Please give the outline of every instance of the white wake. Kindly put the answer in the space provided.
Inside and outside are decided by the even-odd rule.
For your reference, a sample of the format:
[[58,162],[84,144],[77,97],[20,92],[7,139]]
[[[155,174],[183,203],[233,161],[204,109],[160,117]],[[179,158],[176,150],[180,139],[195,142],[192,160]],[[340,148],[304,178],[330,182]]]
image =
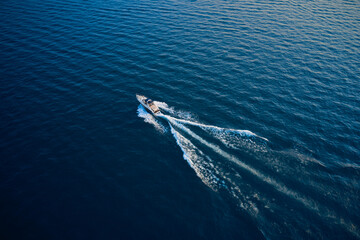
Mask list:
[[[279,233],[271,233],[276,229],[280,229],[281,222],[286,221],[290,229],[315,229],[306,221],[308,213],[296,212],[296,217],[290,212],[283,210],[281,195],[286,196],[299,204],[294,204],[294,208],[300,205],[320,218],[342,226],[354,235],[359,236],[358,230],[350,220],[341,217],[333,211],[323,206],[313,199],[290,187],[278,178],[276,172],[264,172],[251,164],[243,161],[237,156],[236,152],[252,152],[252,156],[259,152],[264,153],[261,157],[272,159],[274,156],[267,146],[268,139],[260,136],[248,130],[225,128],[199,123],[192,114],[174,109],[163,102],[154,102],[164,114],[160,114],[157,119],[140,105],[138,109],[138,115],[164,134],[168,129],[161,123],[166,121],[178,145],[183,153],[183,157],[201,180],[212,189],[216,191],[222,189],[227,192],[238,201],[238,205],[257,221],[262,231],[274,237]],[[280,194],[276,199],[265,194],[262,185],[266,186]],[[223,144],[216,144],[215,141],[210,141],[212,137]],[[256,184],[260,183],[260,187],[254,187],[253,178]],[[281,212],[274,215],[274,208]],[[310,235],[315,234],[316,228],[313,233],[309,231]],[[296,235],[300,233],[290,231]],[[252,175],[252,179],[247,176]]]
[[145,108],[140,104],[138,107],[137,112],[137,113],[139,117],[144,119],[144,121],[153,125],[159,132],[163,133],[167,132],[167,128],[160,122],[151,114],[147,112]]

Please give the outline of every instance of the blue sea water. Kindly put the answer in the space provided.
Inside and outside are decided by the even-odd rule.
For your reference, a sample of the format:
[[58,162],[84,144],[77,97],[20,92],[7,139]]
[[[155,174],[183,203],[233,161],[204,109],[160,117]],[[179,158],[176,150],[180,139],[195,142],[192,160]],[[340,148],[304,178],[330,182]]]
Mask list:
[[[162,0],[96,0],[92,1],[70,0],[3,0],[0,4],[0,193],[0,239],[360,239],[360,2],[350,0],[307,1]],[[157,100],[163,115],[154,119],[135,99],[136,92]]]

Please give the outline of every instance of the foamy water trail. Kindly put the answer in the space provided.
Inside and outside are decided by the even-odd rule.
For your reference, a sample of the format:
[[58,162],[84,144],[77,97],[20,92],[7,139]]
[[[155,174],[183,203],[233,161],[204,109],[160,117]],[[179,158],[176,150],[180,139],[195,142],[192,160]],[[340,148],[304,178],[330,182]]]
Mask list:
[[[267,174],[252,166],[242,161],[229,151],[222,149],[240,149],[249,148],[249,151],[257,152],[260,149],[268,149],[264,144],[269,140],[247,130],[229,129],[216,126],[203,124],[191,119],[183,119],[165,114],[160,114],[159,117],[168,121],[172,134],[183,153],[184,158],[197,175],[204,183],[215,191],[222,188],[229,192],[234,198],[238,200],[238,204],[257,220],[264,229],[271,229],[271,225],[266,216],[269,212],[270,205],[274,208],[282,208],[273,201],[275,200],[264,197],[260,197],[261,193],[257,191],[248,185],[243,186],[241,182],[236,181],[237,172],[233,169],[229,169],[227,164],[223,163],[222,159],[226,160],[234,164],[237,168],[249,173],[261,182],[265,183],[278,192],[294,200],[307,209],[317,215],[321,219],[325,219],[332,222],[337,225],[342,226],[359,238],[359,232],[355,225],[348,219],[341,217],[335,212],[318,203],[317,201],[300,193],[293,188],[289,188],[284,182],[280,181],[278,177]],[[303,220],[306,220],[306,215],[299,212],[297,218],[293,218],[290,213],[281,216],[279,222],[283,218],[287,220],[293,227],[300,225],[305,228],[309,228]],[[150,114],[141,106],[139,106],[138,115],[159,129],[166,129],[159,121]],[[221,141],[224,145],[222,147],[212,142],[206,140],[198,134],[191,130],[197,128],[203,130],[203,133],[208,133],[206,139],[212,136]],[[167,113],[179,116],[179,112],[170,107],[165,103],[155,102],[162,110],[166,109]],[[211,150],[221,157],[213,161],[206,153],[204,147]],[[245,144],[251,140],[253,144]],[[247,192],[242,190],[247,187]],[[278,222],[273,224],[282,224]]]
[[144,121],[153,125],[156,129],[162,133],[163,133],[167,132],[167,128],[156,119],[155,118],[152,114],[148,113],[142,105],[139,105],[137,111],[138,116],[144,119]]
[[212,170],[213,165],[211,163],[211,159],[203,154],[190,140],[186,138],[173,128],[170,123],[171,132],[183,153],[183,157],[194,170],[199,178],[208,186],[214,190],[217,190],[219,186],[219,179],[216,175],[217,171]]
[[229,160],[247,171],[251,173],[263,181],[269,184],[275,188],[279,191],[299,201],[308,207],[316,211],[318,211],[317,205],[311,202],[305,198],[301,196],[295,192],[287,188],[286,186],[263,174],[257,170],[244,163],[238,159],[234,156],[224,151],[218,146],[214,144],[210,143],[205,140],[183,125],[178,123],[177,121],[172,118],[169,118],[170,123],[179,128],[183,130],[192,137],[208,147],[228,160]]
[[192,113],[184,111],[178,110],[172,107],[169,107],[165,102],[161,102],[155,101],[154,102],[161,110],[161,111],[165,112],[174,116],[176,116],[182,119],[193,120],[195,119],[194,115]]
[[[289,188],[284,184],[262,173],[256,169],[241,161],[233,155],[230,154],[223,150],[218,146],[207,141],[183,125],[184,120],[180,120],[169,116],[163,115],[162,117],[168,120],[170,124],[182,130],[195,139],[204,145],[208,147],[226,159],[234,163],[238,166],[252,174],[262,181],[270,185],[279,192],[295,200],[300,203],[309,210],[317,214],[321,218],[325,218],[329,221],[331,221],[335,224],[340,225],[359,238],[359,231],[351,221],[343,218],[338,215],[333,211],[319,204],[315,201],[302,195],[299,193]],[[239,193],[241,193],[240,189],[233,185],[230,188],[232,192],[236,191]],[[258,211],[256,207],[252,202],[250,205],[253,213]],[[189,124],[201,127],[204,124]],[[238,194],[234,194],[238,199]],[[211,126],[206,125],[209,129]],[[249,209],[249,204],[246,208]]]
[[252,137],[256,137],[265,141],[269,141],[266,138],[259,136],[256,134],[248,130],[231,129],[227,128],[222,128],[217,126],[209,125],[204,124],[188,120],[180,119],[175,118],[170,116],[166,116],[169,118],[177,121],[187,125],[197,126],[203,129],[204,130],[209,132],[217,136],[219,135],[217,134],[227,134],[238,135],[242,137],[246,137],[250,138]]
[[209,125],[204,124],[193,121],[183,119],[175,118],[171,116],[166,115],[167,118],[174,120],[183,124],[192,126],[196,126],[207,132],[222,142],[226,146],[230,148],[237,149],[242,149],[246,148],[250,149],[255,152],[266,152],[267,150],[266,145],[269,139],[260,136],[248,130],[243,130],[226,128],[222,128],[217,126]]
[[227,176],[228,174],[214,162],[213,162],[211,158],[206,155],[193,144],[189,139],[185,137],[171,125],[171,123],[169,120],[169,124],[172,133],[178,145],[183,153],[183,157],[193,169],[198,177],[208,186],[215,191],[219,190],[221,188],[227,190],[232,196],[238,200],[239,206],[247,211],[253,215],[258,215],[258,210],[255,203],[249,200],[242,192],[238,186]]

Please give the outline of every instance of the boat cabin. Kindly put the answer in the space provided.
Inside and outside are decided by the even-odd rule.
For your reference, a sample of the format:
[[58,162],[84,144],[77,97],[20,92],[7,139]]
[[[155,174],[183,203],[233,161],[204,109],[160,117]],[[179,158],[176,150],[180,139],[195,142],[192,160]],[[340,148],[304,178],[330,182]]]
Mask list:
[[157,113],[161,111],[160,110],[154,103],[153,100],[149,99],[145,99],[144,102],[147,106],[148,104],[148,106],[153,113]]

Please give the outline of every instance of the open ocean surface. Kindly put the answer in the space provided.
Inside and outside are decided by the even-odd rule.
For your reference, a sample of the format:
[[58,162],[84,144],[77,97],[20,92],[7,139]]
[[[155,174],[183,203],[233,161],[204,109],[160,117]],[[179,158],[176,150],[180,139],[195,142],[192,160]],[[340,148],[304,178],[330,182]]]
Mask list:
[[[351,0],[290,1],[174,0],[96,0],[92,1],[70,0],[2,0],[0,4],[0,215],[0,239],[272,239],[360,239],[360,2]],[[164,115],[156,119],[144,110],[135,97],[136,92],[156,100]]]

